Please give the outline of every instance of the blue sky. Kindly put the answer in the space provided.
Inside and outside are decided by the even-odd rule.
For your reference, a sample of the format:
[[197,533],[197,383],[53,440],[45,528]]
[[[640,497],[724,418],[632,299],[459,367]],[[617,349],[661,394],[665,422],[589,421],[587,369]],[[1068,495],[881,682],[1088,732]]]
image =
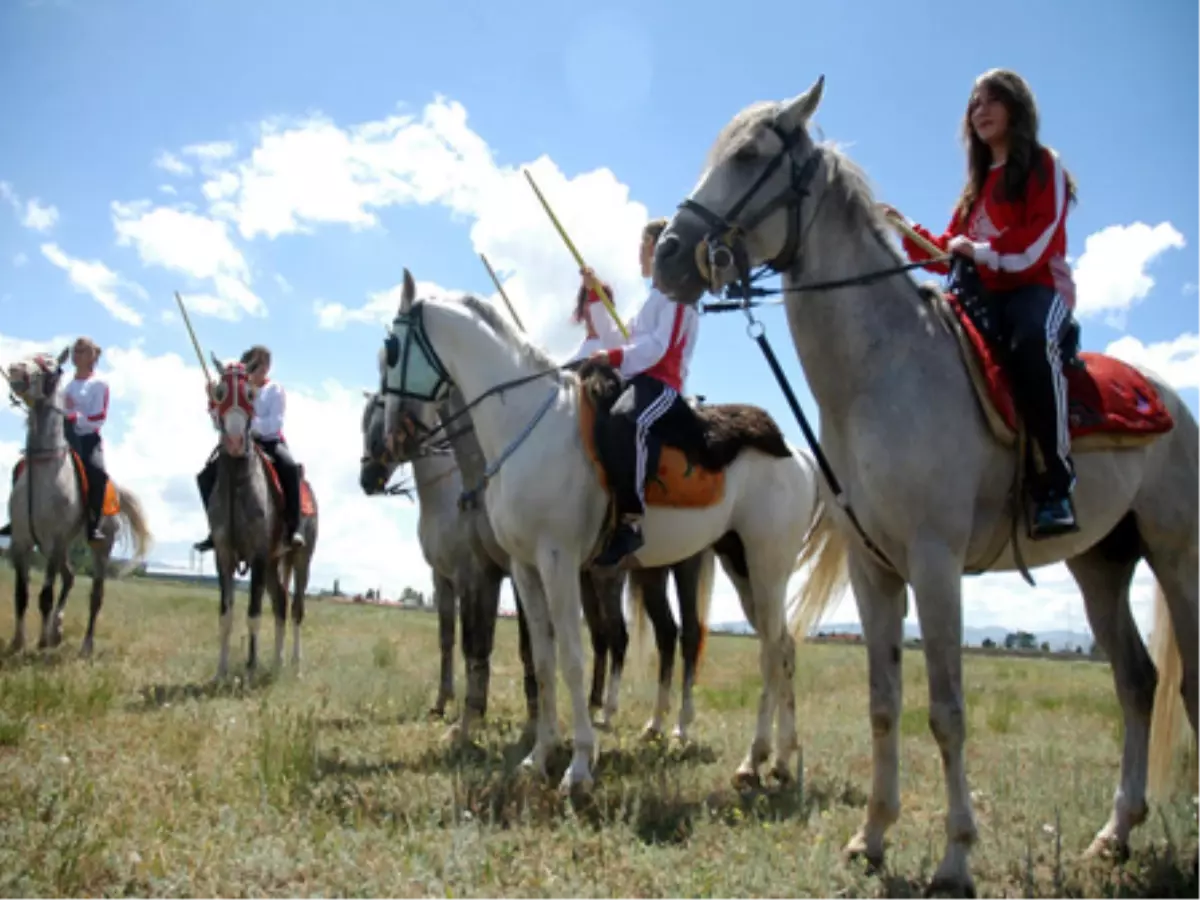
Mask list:
[[[615,281],[624,309],[637,299],[636,240],[646,215],[668,214],[695,182],[712,139],[734,112],[754,100],[790,97],[827,76],[817,123],[867,170],[879,196],[934,229],[943,228],[963,175],[958,126],[973,77],[994,65],[1015,68],[1031,82],[1040,106],[1044,141],[1057,148],[1079,183],[1081,204],[1071,213],[1069,239],[1080,285],[1084,345],[1148,363],[1180,386],[1194,411],[1197,404],[1197,11],[1194,3],[1008,3],[1002,12],[929,3],[741,3],[641,4],[308,2],[141,2],[29,0],[0,8],[0,121],[6,123],[0,158],[0,355],[87,332],[107,348],[101,367],[115,384],[109,468],[148,500],[163,561],[186,561],[186,544],[204,532],[192,479],[211,444],[196,367],[171,294],[184,292],[203,345],[227,357],[260,340],[275,350],[275,375],[290,391],[289,431],[330,511],[318,555],[318,582],[398,588],[429,583],[416,547],[415,512],[401,503],[356,497],[358,389],[369,385],[384,317],[405,264],[419,280],[453,290],[493,291],[476,253],[488,253],[530,326],[553,347],[566,350],[578,337],[564,323],[576,284],[574,266],[518,174],[530,164],[588,261]],[[714,400],[754,400],[774,412],[797,444],[802,438],[760,356],[736,318],[706,318],[689,388]],[[968,581],[968,623],[1083,624],[1076,590],[1059,569],[1034,593],[1007,575]],[[765,313],[769,333],[810,415],[814,410],[778,310]],[[13,459],[21,438],[19,418],[0,416],[0,463]],[[333,531],[360,533],[365,526],[377,536],[370,545]],[[736,617],[736,602],[725,596],[717,617]]]

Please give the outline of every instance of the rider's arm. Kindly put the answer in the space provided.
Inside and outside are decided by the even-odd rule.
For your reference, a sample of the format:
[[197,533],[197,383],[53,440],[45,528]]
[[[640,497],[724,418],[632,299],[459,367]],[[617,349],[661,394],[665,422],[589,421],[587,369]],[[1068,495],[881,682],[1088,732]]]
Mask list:
[[[941,253],[948,253],[948,244],[951,239],[964,231],[958,210],[956,209],[944,234],[937,235],[918,223],[907,222],[913,230],[938,248]],[[912,262],[920,262],[932,259],[932,255],[908,236],[902,234],[901,238],[904,251]],[[938,274],[948,274],[949,266],[946,262],[931,263],[923,267]]]
[[608,353],[611,364],[617,367],[623,377],[630,378],[649,369],[661,360],[668,348],[675,320],[675,304],[661,296],[649,298],[647,305],[654,304],[638,317],[629,340],[622,345],[609,349]]
[[1047,148],[1044,152],[1041,166],[1035,166],[1028,177],[1023,206],[1025,211],[1023,220],[1006,228],[996,237],[975,244],[975,263],[993,270],[1011,273],[1019,273],[1037,269],[1045,264],[1050,255],[1054,237],[1064,220],[1067,203],[1066,177],[1057,155]]

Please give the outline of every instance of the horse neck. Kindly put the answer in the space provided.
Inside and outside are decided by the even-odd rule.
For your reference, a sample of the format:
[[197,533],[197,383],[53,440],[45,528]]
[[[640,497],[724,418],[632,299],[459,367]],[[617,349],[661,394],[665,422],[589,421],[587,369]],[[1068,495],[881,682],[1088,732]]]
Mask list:
[[465,482],[473,483],[482,478],[486,470],[486,458],[468,414],[460,414],[466,405],[457,389],[453,389],[450,399],[439,405],[439,417],[444,422],[449,422],[446,428],[454,458]]
[[[240,520],[249,518],[255,513],[261,513],[264,518],[270,515],[272,501],[268,491],[264,459],[260,458],[256,448],[251,446],[247,459],[238,459],[220,451],[218,471],[215,493],[231,490],[232,498],[232,514]],[[230,489],[224,486],[231,483]]]
[[67,446],[64,430],[63,416],[54,405],[54,399],[36,405],[30,410],[27,423],[26,444],[26,452],[47,453],[64,450]]
[[452,471],[457,467],[454,459],[448,456],[438,455],[436,456],[417,456],[411,461],[418,501],[423,510],[439,507],[443,497],[456,486]]
[[[471,316],[467,311],[431,303],[426,312],[426,325],[429,337],[455,385],[468,402],[472,402],[495,386],[538,374],[554,364],[548,361],[542,367],[515,348],[509,346],[485,324]],[[520,432],[533,418],[560,375],[548,375],[505,391],[501,396],[491,396],[472,407],[469,416],[485,458],[496,459],[517,438]]]
[[[901,273],[871,284],[791,294],[787,300],[789,325],[805,377],[824,417],[833,417],[867,393],[894,393],[897,372],[912,368],[915,355],[929,356],[931,326],[910,276]],[[853,227],[844,211],[833,208],[819,212],[824,220],[813,223],[803,249],[802,270],[793,269],[783,278],[784,288],[793,289],[809,283],[843,279],[900,266],[903,262],[880,235],[865,227]],[[831,196],[826,203],[831,206],[836,202]]]

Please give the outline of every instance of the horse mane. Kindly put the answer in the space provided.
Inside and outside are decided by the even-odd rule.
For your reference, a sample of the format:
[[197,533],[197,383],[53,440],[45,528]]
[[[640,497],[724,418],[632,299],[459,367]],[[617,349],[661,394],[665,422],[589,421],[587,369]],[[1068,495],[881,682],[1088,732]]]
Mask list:
[[471,294],[465,294],[460,299],[463,305],[473,314],[484,321],[487,326],[492,329],[503,342],[517,352],[523,361],[535,367],[544,368],[557,368],[559,364],[545,352],[529,341],[528,337],[508,322],[495,306],[483,299]]
[[[827,163],[823,168],[826,186],[840,202],[838,207],[845,217],[845,224],[853,229],[864,228],[873,232],[896,258],[897,263],[906,262],[889,238],[890,233],[886,222],[877,209],[873,191],[865,171],[845,153],[834,140],[815,142],[805,131],[805,136],[815,149],[823,154]],[[728,159],[756,138],[760,130],[783,111],[783,103],[776,101],[759,101],[744,108],[733,117],[719,133],[707,156],[707,164],[710,168]]]

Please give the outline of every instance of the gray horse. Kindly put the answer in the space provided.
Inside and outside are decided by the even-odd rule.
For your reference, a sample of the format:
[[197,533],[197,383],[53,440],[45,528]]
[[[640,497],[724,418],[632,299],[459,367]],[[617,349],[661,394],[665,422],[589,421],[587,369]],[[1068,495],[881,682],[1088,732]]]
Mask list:
[[[61,644],[64,609],[75,579],[68,558],[70,545],[82,535],[86,523],[85,502],[78,480],[77,460],[65,437],[65,416],[57,401],[63,365],[70,352],[68,347],[56,359],[44,354],[11,366],[7,376],[11,391],[28,407],[24,463],[9,498],[9,514],[12,527],[10,558],[16,573],[15,598],[15,630],[10,649],[15,653],[25,645],[24,618],[28,603],[30,556],[36,547],[46,560],[45,581],[38,600],[43,622],[38,649]],[[103,603],[107,571],[112,549],[122,523],[133,538],[134,554],[118,575],[127,574],[145,559],[152,542],[140,501],[132,492],[109,481],[121,507],[117,516],[105,515],[100,522],[103,541],[92,543],[92,584],[88,624],[80,652],[85,658],[93,653],[96,622]],[[56,607],[53,600],[55,578],[61,578],[61,587]]]
[[[368,394],[363,420],[362,488],[368,495],[380,493],[401,461],[411,461],[420,505],[419,535],[426,558],[433,570],[441,650],[441,682],[435,711],[440,713],[453,689],[454,594],[462,598],[463,641],[468,673],[467,711],[474,717],[484,715],[500,582],[509,572],[509,558],[496,542],[485,511],[474,503],[459,511],[464,484],[480,485],[486,472],[486,461],[458,390],[451,388],[440,405],[403,399],[399,408],[408,438],[394,455],[384,438],[381,394]],[[683,739],[694,712],[690,694],[703,645],[703,631],[711,597],[713,562],[711,549],[663,568],[629,571],[635,618],[640,628],[643,606],[654,627],[660,657],[658,701],[645,735],[659,735],[668,703],[676,640],[681,639],[684,662],[684,700],[676,733]],[[618,709],[619,689],[629,640],[621,602],[626,573],[619,570],[588,568],[580,573],[582,605],[593,643],[593,675],[589,707],[601,711],[600,724],[611,725]],[[536,718],[537,686],[524,611],[514,584],[529,722]],[[423,439],[444,424],[454,463],[430,451]],[[674,575],[683,623],[682,633],[672,618],[667,593],[667,575]],[[452,586],[456,580],[465,587],[457,592]]]
[[[679,302],[696,303],[707,288],[720,289],[764,262],[782,274],[792,340],[820,411],[820,433],[825,452],[844,492],[835,505],[838,531],[816,564],[817,571],[847,567],[868,648],[874,776],[866,820],[846,849],[881,864],[885,832],[899,817],[900,648],[908,585],[913,586],[927,662],[930,728],[941,752],[947,791],[946,848],[930,888],[973,893],[968,854],[978,835],[964,763],[966,713],[963,701],[961,579],[965,573],[1065,561],[1082,591],[1091,627],[1111,663],[1124,718],[1124,751],[1111,815],[1088,852],[1127,851],[1130,830],[1145,819],[1150,726],[1168,704],[1155,704],[1156,671],[1132,618],[1128,593],[1136,565],[1143,557],[1154,572],[1171,619],[1155,625],[1176,635],[1162,646],[1182,658],[1182,693],[1194,735],[1197,724],[1197,422],[1174,389],[1146,373],[1174,422],[1173,430],[1154,439],[1113,448],[1114,441],[1076,442],[1078,533],[1033,542],[1014,526],[1009,507],[1016,457],[993,433],[962,356],[955,329],[938,316],[941,298],[899,274],[903,262],[892,245],[862,173],[836,148],[814,144],[807,127],[822,95],[823,80],[790,102],[754,104],[738,113],[717,138],[702,178],[664,232],[656,249],[655,276],[664,290]],[[803,287],[883,271],[897,273],[835,288]]]
[[276,627],[274,669],[281,669],[289,603],[288,586],[295,578],[291,600],[293,631],[292,663],[298,670],[301,660],[301,634],[310,566],[318,535],[318,514],[315,495],[302,475],[301,495],[308,491],[312,504],[311,515],[300,510],[299,529],[304,541],[303,547],[281,546],[283,495],[272,483],[270,463],[250,435],[256,389],[249,379],[255,367],[234,363],[224,366],[213,356],[220,377],[210,388],[219,435],[217,479],[206,509],[213,542],[220,589],[220,645],[217,681],[228,676],[229,643],[232,629],[235,570],[248,566],[250,573],[248,617],[249,644],[247,670],[254,673],[258,664],[258,639],[264,587],[271,595]]
[[[465,482],[473,483],[486,469],[475,434],[464,428],[450,429],[448,452],[415,451],[393,457],[383,441],[383,402],[378,393],[367,395],[362,424],[364,450],[359,481],[366,495],[381,494],[401,460],[411,461],[419,506],[418,533],[422,551],[433,572],[435,606],[439,616],[441,675],[433,713],[440,715],[453,695],[454,614],[457,599],[462,622],[462,637],[468,684],[463,716],[455,730],[467,739],[476,721],[485,717],[490,676],[490,663],[501,584],[509,571],[508,557],[495,541],[485,512],[475,507],[459,508]],[[591,707],[601,711],[601,723],[611,722],[617,711],[620,681],[628,639],[621,610],[623,572],[581,572],[583,604],[595,651]],[[524,611],[514,585],[529,722],[536,718],[537,687]],[[440,418],[452,419],[462,402],[456,391],[435,410],[431,404],[410,411],[422,432],[432,432]],[[611,658],[611,676],[605,696],[606,672]]]

